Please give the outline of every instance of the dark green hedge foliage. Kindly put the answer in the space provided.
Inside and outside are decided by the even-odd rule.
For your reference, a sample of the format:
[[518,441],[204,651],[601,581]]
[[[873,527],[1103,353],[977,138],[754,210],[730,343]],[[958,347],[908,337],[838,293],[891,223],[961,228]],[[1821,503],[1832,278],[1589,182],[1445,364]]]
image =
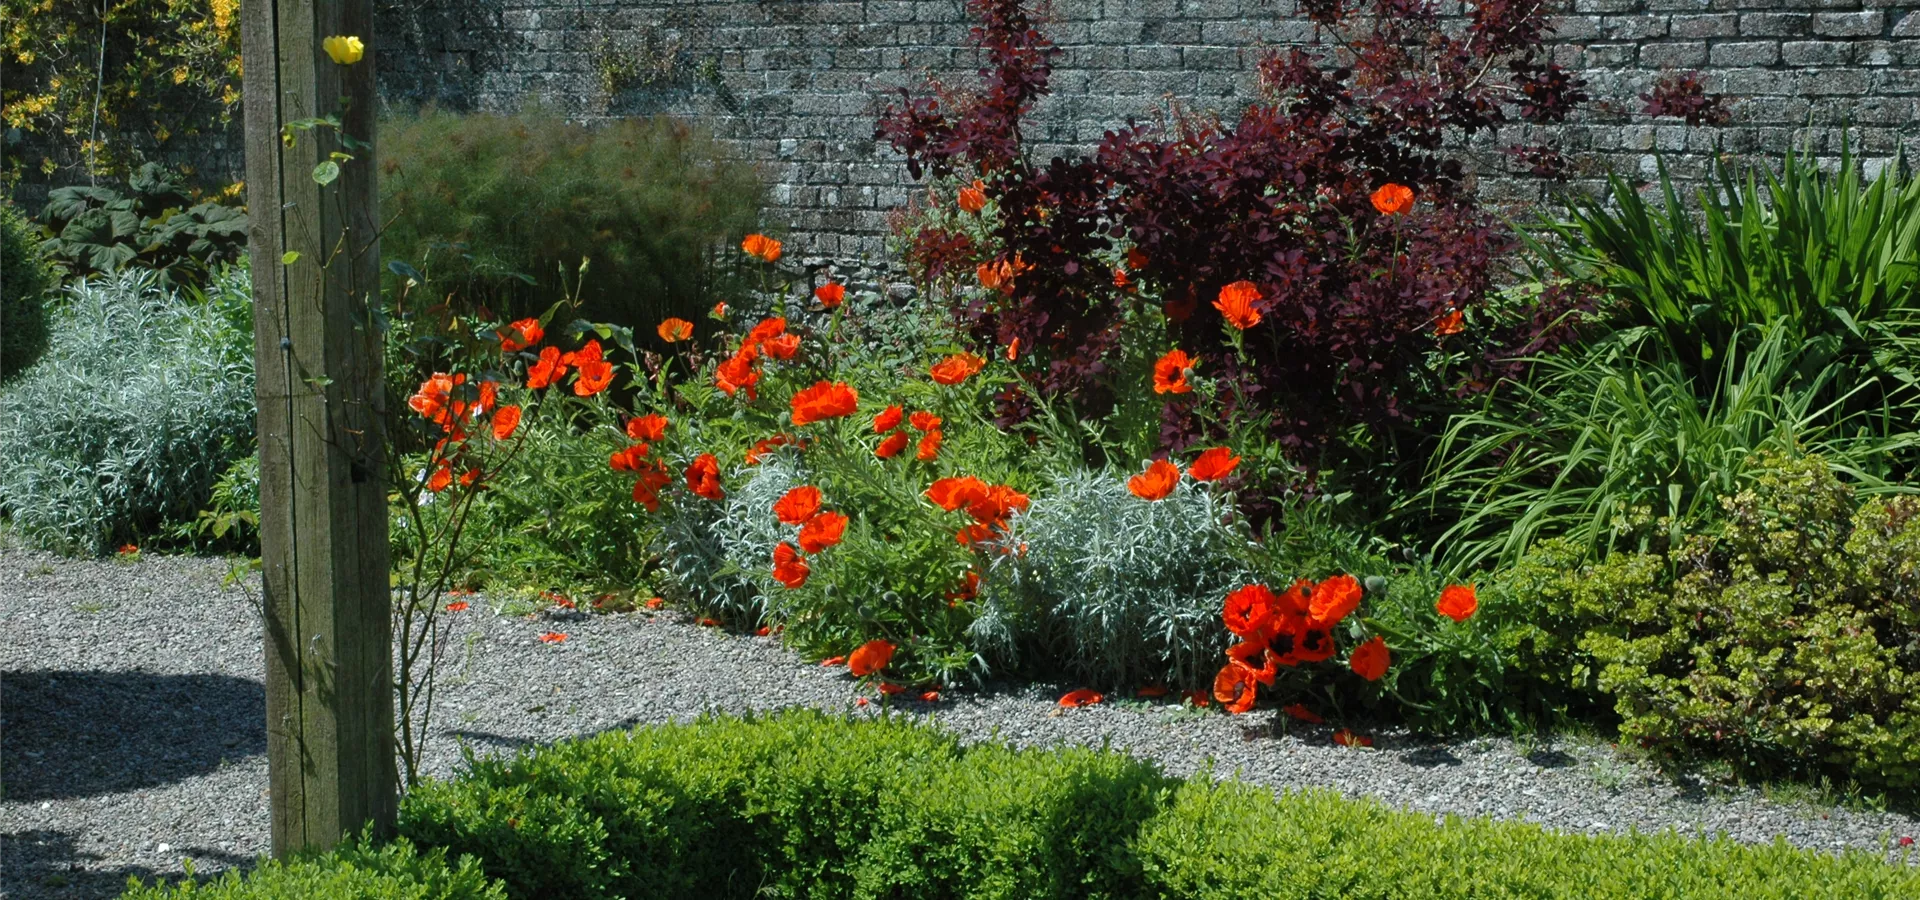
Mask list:
[[1080,748],[1019,752],[991,742],[962,748],[952,736],[900,719],[850,722],[809,710],[751,719],[709,718],[697,723],[610,733],[504,760],[475,761],[470,776],[417,789],[403,804],[400,831],[419,846],[441,848],[452,858],[471,856],[515,898],[1035,898],[1543,898],[1888,898],[1920,896],[1920,871],[1864,854],[1837,856],[1671,836],[1596,837],[1557,835],[1523,823],[1432,818],[1315,790],[1281,796],[1236,782],[1176,779],[1124,754]]
[[48,342],[48,312],[45,307],[55,283],[49,268],[36,251],[39,240],[33,228],[11,203],[0,202],[0,382],[24,370],[41,356]]

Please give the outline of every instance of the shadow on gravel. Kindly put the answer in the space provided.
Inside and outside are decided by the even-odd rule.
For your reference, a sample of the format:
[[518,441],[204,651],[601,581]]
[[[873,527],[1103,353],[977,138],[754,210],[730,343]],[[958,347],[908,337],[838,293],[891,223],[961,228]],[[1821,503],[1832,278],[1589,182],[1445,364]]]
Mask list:
[[[95,868],[101,857],[78,849],[76,835],[61,831],[30,830],[0,834],[0,895],[13,900],[103,900],[120,896],[130,876],[149,883],[162,876],[160,870],[138,865]],[[167,855],[172,863],[184,857],[193,859],[200,880],[221,869],[235,867],[250,868],[255,860],[211,849],[182,847]],[[168,880],[180,880],[177,873]]]
[[226,763],[266,753],[264,686],[258,681],[219,675],[165,675],[137,672],[65,671],[29,671],[0,675],[0,772],[5,799],[16,802],[77,798],[146,788],[171,783],[213,771]]

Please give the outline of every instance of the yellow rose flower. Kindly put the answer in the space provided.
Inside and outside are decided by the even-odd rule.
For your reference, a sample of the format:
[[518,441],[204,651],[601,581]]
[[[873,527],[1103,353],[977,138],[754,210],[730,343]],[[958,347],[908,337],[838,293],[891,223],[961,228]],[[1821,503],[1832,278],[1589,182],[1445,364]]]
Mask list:
[[356,36],[335,35],[323,39],[323,49],[336,64],[349,65],[359,61],[364,54],[364,43]]

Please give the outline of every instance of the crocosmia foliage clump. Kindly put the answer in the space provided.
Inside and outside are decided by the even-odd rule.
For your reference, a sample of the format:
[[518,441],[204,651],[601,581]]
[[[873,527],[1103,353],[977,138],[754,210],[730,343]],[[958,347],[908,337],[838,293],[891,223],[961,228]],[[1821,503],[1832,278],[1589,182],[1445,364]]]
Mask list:
[[[1273,435],[1310,466],[1315,450],[1352,425],[1404,422],[1426,358],[1461,332],[1510,238],[1472,199],[1461,166],[1442,149],[1516,125],[1558,122],[1584,95],[1576,79],[1546,58],[1540,39],[1548,31],[1544,5],[1493,0],[1476,5],[1460,26],[1444,25],[1436,7],[1421,0],[1311,0],[1302,7],[1323,38],[1315,47],[1270,52],[1258,66],[1260,97],[1233,119],[1176,111],[1169,124],[1116,127],[1091,156],[1038,162],[1023,143],[1021,123],[1044,94],[1058,53],[1020,0],[971,0],[973,42],[988,60],[974,91],[907,94],[881,120],[876,135],[904,154],[911,174],[978,178],[959,206],[985,218],[977,230],[929,224],[908,240],[909,258],[926,273],[976,272],[980,286],[962,310],[976,339],[1003,347],[1028,383],[1050,396],[1072,395],[1093,408],[1112,400],[1127,328],[1162,328],[1177,347],[1208,362],[1225,385],[1225,412],[1264,418]],[[1194,397],[1166,395],[1162,437],[1173,448],[1209,438],[1212,418],[1193,415]],[[1030,409],[1017,391],[1001,394],[1002,418],[1019,418]],[[1518,155],[1554,171],[1552,150],[1532,146]]]

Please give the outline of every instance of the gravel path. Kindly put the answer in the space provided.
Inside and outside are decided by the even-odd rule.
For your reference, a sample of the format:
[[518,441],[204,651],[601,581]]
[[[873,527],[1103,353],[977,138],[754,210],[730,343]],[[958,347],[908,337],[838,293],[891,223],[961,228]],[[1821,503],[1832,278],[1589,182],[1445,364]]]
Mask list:
[[[0,656],[0,896],[23,898],[112,898],[130,876],[177,875],[185,858],[201,873],[250,861],[267,849],[266,770],[260,634],[249,589],[224,587],[225,561],[177,557],[73,561],[0,545],[0,617],[7,625]],[[1328,728],[1277,722],[1267,710],[1235,718],[1134,701],[1063,711],[1053,702],[1068,685],[1028,683],[904,706],[971,739],[999,738],[1020,745],[1106,742],[1188,774],[1212,759],[1217,770],[1273,786],[1325,786],[1412,809],[1522,819],[1576,832],[1675,829],[1819,848],[1883,848],[1889,838],[1920,834],[1920,819],[1770,799],[1755,791],[1682,787],[1587,740],[1529,747],[1503,738],[1436,743],[1389,731],[1368,751],[1334,745]],[[643,723],[689,718],[708,709],[735,711],[799,705],[851,710],[854,691],[844,670],[804,664],[769,639],[737,636],[647,615],[584,616],[538,621],[493,615],[477,603],[458,615],[427,768],[440,775],[454,771],[462,741],[485,752]],[[550,628],[570,635],[563,644],[542,644],[536,636]]]

